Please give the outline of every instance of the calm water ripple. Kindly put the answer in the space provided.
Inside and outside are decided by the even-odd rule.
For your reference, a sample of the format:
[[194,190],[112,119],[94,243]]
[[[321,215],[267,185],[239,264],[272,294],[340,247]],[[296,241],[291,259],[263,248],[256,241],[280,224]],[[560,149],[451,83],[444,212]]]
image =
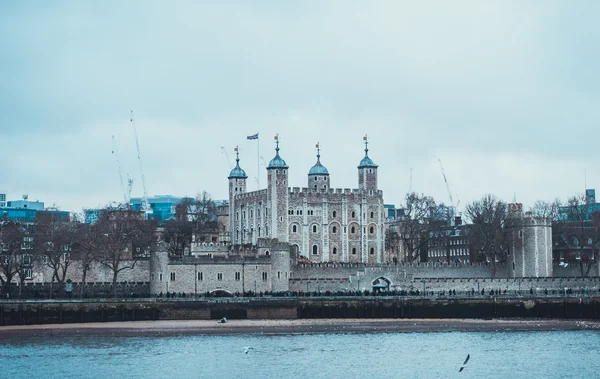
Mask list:
[[[58,339],[54,337],[10,339],[0,341],[0,363],[2,377],[15,378],[216,378],[314,378],[440,378],[600,378],[600,333],[592,331],[566,331],[561,332],[464,332],[373,334],[338,334],[271,336],[193,336],[171,337],[74,337]],[[469,352],[472,358],[462,373],[457,372]],[[254,347],[248,354],[244,354],[244,346]]]

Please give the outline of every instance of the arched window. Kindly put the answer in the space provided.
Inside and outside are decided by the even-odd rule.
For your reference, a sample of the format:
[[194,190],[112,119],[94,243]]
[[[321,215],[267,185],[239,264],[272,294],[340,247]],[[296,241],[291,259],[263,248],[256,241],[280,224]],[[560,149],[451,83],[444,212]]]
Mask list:
[[373,255],[374,255],[375,249],[374,248],[370,248],[370,254]]
[[266,256],[269,256],[270,254],[271,253],[267,250],[265,253]]
[[370,218],[374,218],[374,212],[370,212]]
[[292,227],[292,232],[295,233],[297,232],[297,227],[298,226],[294,225]]
[[261,228],[259,225],[258,230],[258,237],[262,236],[261,235]]
[[351,213],[351,217],[354,218],[355,218],[356,214],[354,211]]
[[353,225],[351,228],[351,233],[355,233],[356,231],[355,227]]
[[356,255],[356,248],[352,248],[352,254],[355,255]]
[[337,212],[335,211],[332,212],[332,217],[335,218],[337,214]]
[[332,252],[335,256],[337,253],[337,249],[335,246],[332,251]]
[[370,228],[370,232],[372,235],[375,231],[375,229],[372,225]]
[[317,226],[315,225],[313,225],[312,229],[313,233],[317,233]]
[[313,245],[312,250],[312,254],[314,255],[318,255],[318,247],[317,245]]
[[337,233],[337,228],[338,227],[334,226],[332,228],[332,233],[335,234]]

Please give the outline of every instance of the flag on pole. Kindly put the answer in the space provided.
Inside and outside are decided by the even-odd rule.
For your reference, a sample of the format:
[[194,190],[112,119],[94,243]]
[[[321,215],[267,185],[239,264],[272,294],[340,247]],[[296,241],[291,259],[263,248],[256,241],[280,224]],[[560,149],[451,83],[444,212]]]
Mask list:
[[365,140],[366,142],[367,138],[367,136],[365,133],[365,137],[364,135],[363,140]]
[[247,136],[247,140],[257,140],[259,137],[259,133],[257,133],[253,135]]

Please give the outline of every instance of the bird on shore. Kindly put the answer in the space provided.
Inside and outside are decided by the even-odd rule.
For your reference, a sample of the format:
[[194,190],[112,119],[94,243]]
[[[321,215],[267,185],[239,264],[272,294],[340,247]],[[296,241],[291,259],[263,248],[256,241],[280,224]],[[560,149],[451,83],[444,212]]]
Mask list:
[[254,348],[251,347],[244,347],[243,350],[244,348],[244,353],[247,354],[248,354],[248,352]]
[[461,368],[460,366],[459,372],[462,372],[466,366],[470,358],[470,354],[468,354],[462,366]]

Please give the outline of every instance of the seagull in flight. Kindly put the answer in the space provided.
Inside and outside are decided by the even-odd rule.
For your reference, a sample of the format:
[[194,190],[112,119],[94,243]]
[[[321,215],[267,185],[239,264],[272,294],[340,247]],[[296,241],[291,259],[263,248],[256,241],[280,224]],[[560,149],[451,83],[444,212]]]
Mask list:
[[244,348],[244,353],[247,354],[248,354],[249,351],[254,349],[251,347],[244,347],[243,350]]
[[459,372],[462,372],[466,366],[470,358],[470,354],[468,354],[462,366],[459,370]]

